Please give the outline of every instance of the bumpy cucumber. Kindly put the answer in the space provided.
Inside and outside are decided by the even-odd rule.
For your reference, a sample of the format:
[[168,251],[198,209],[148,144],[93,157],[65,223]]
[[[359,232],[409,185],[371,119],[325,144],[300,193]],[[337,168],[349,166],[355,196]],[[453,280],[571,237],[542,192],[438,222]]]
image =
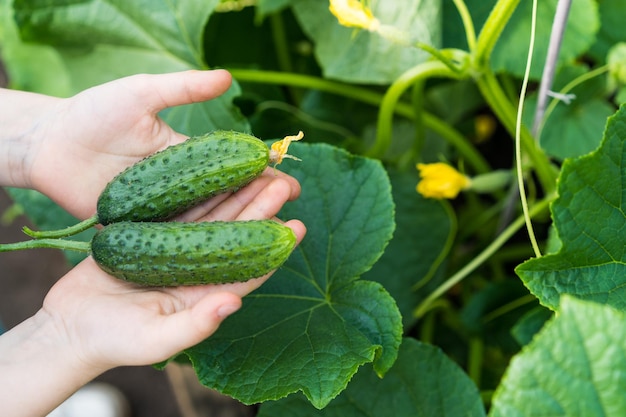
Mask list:
[[164,220],[182,212],[202,201],[218,194],[239,189],[257,177],[269,164],[269,149],[263,141],[245,133],[218,131],[203,136],[192,138],[180,144],[169,147],[139,162],[121,173],[111,181],[100,195],[97,206],[98,219],[101,224],[109,224],[122,221],[155,221]]
[[[124,221],[161,221],[172,217],[215,195],[239,189],[261,174],[270,162],[280,163],[286,149],[280,154],[270,150],[262,140],[244,133],[231,131],[215,131],[204,135],[191,138],[182,143],[171,146],[144,159],[119,174],[108,184],[99,197],[97,204],[97,214],[92,217],[66,229],[51,231],[35,231],[25,228],[25,233],[34,238],[57,238],[70,236],[87,229],[99,223],[104,225]],[[280,141],[288,146],[289,141],[301,139],[301,134],[297,137],[289,137]]]
[[113,276],[142,285],[163,286],[193,285],[244,281],[261,276],[281,266],[289,256],[296,244],[296,236],[290,228],[271,220],[253,221],[183,223],[167,222],[162,223],[132,222],[114,223],[98,231],[91,240],[91,254],[100,267]]

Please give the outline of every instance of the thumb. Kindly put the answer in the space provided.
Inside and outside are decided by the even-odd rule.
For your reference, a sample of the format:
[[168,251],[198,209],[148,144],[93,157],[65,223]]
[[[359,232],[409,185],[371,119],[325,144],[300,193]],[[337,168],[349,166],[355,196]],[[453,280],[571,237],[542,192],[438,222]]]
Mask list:
[[167,340],[171,345],[168,350],[170,356],[199,343],[213,334],[217,330],[224,319],[238,310],[241,306],[241,298],[233,293],[225,292],[208,293],[199,300],[191,307],[166,317],[162,327],[162,334],[168,335]]
[[128,85],[132,86],[152,113],[155,114],[166,108],[174,106],[196,103],[210,100],[219,96],[228,90],[232,82],[232,78],[229,72],[225,70],[210,70],[206,71],[196,70],[160,74],[144,74],[127,77],[133,79]]

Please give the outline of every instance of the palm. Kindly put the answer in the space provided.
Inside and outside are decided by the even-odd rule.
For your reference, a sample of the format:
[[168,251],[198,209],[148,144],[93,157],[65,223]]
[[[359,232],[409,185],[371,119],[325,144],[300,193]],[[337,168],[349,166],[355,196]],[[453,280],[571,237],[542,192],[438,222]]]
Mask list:
[[[164,360],[187,347],[199,342],[213,333],[221,321],[216,309],[223,304],[239,305],[240,299],[263,283],[265,279],[271,275],[241,283],[167,288],[154,288],[140,287],[114,278],[102,271],[91,258],[87,258],[55,284],[46,297],[43,310],[51,316],[67,334],[68,339],[78,355],[87,361],[104,368],[121,364],[130,365],[148,364]],[[265,219],[274,217],[286,201],[295,198],[299,193],[297,182],[291,178],[268,172],[237,193],[217,197],[183,215],[183,220],[192,221]],[[300,241],[305,233],[305,228],[299,221],[293,220],[285,223],[293,229]]]
[[[170,85],[171,80],[178,80],[167,75],[155,76],[137,76],[122,79],[87,90],[69,99],[62,100],[50,110],[50,124],[46,133],[49,139],[41,143],[37,153],[38,175],[34,180],[39,189],[77,217],[86,218],[94,214],[97,197],[106,184],[118,173],[140,159],[170,145],[183,141],[186,137],[174,131],[158,117],[158,112],[170,106],[211,99],[224,92],[230,84],[230,78],[223,72],[204,74],[203,85],[208,82],[209,87],[195,88],[193,77],[188,80],[189,85]],[[72,164],[66,163],[70,156]]]
[[105,368],[120,365],[144,365],[164,360],[186,348],[199,342],[214,332],[221,321],[214,308],[225,303],[238,304],[240,298],[261,284],[262,279],[225,286],[206,286],[148,289],[118,280],[101,271],[92,259],[88,258],[60,280],[51,290],[45,299],[43,308],[65,331],[70,345],[80,358],[93,366]]

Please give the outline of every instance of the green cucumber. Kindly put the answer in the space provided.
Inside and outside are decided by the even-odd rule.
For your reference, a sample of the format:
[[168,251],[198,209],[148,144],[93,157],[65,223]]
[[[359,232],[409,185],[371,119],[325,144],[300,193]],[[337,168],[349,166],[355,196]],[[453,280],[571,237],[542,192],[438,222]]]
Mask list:
[[296,236],[290,228],[272,220],[255,220],[251,221],[180,223],[174,222],[120,222],[111,224],[99,230],[88,243],[61,239],[41,239],[9,244],[0,244],[0,252],[41,247],[66,249],[90,252],[93,258],[102,270],[120,279],[146,286],[169,286],[215,284],[239,282],[262,276],[281,266],[288,258],[296,244]]
[[66,229],[47,231],[34,231],[24,227],[25,234],[35,238],[59,238],[74,235],[99,223],[103,225],[124,221],[162,221],[179,214],[205,200],[219,194],[234,191],[244,186],[260,175],[270,162],[279,162],[284,155],[275,155],[262,140],[248,134],[231,131],[215,131],[204,135],[190,138],[182,143],[171,146],[144,159],[117,175],[104,189],[98,199],[96,215]]
[[282,265],[291,253],[296,243],[296,236],[290,228],[271,220],[255,221],[182,223],[169,222],[161,223],[132,222],[114,223],[98,231],[91,241],[91,252],[94,259],[103,270],[116,277],[139,284],[154,286],[169,286],[225,283],[243,281],[262,276]]

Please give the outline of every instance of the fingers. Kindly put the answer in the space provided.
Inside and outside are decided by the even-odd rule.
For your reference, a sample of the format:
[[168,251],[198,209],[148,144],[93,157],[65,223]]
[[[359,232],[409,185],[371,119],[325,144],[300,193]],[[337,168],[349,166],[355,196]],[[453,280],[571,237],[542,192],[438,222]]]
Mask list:
[[203,221],[226,220],[257,220],[273,218],[288,200],[291,193],[289,186],[283,179],[278,178],[274,179],[262,178],[253,185],[244,188],[233,194],[232,194],[199,220]]
[[226,92],[231,84],[232,78],[226,70],[214,70],[206,71],[190,70],[180,72],[161,74],[142,74],[128,77],[120,80],[129,89],[135,92],[151,113],[155,114],[164,109],[169,107],[206,101],[217,97]]
[[147,329],[149,334],[155,338],[154,343],[161,346],[155,356],[160,356],[166,359],[179,352],[202,341],[212,335],[226,317],[238,310],[241,306],[241,298],[235,294],[227,292],[209,292],[194,303],[172,314],[161,316],[161,320],[156,320],[151,323],[153,328]]
[[296,179],[272,168],[268,168],[263,174],[248,185],[235,193],[228,193],[217,196],[207,201],[176,218],[177,221],[192,221],[239,220],[266,219],[274,217],[286,202],[296,199],[300,194],[300,185]]

